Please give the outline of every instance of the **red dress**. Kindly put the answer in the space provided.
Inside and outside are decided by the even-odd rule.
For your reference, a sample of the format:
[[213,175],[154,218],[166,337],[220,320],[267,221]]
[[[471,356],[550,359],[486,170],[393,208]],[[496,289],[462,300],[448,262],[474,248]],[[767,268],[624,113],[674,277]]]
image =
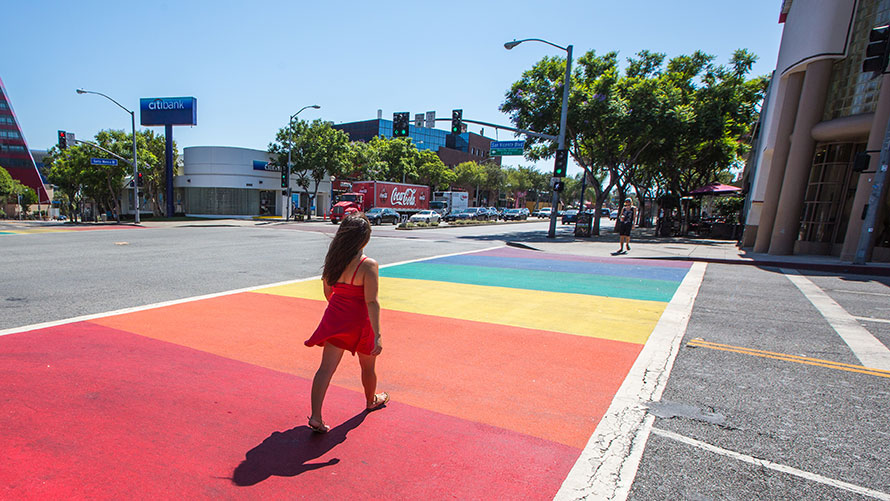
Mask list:
[[363,261],[368,258],[363,257],[352,276],[350,283],[337,283],[333,285],[333,291],[320,323],[309,339],[304,342],[306,346],[322,346],[326,343],[351,352],[354,356],[356,350],[360,353],[370,355],[375,345],[373,332],[364,295],[364,285],[353,285],[354,278]]

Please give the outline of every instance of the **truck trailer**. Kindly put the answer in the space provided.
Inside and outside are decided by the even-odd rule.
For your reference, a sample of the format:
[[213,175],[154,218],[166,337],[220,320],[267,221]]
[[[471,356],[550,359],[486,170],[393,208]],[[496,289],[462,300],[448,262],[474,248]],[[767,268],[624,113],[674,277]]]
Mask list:
[[375,181],[359,181],[352,184],[352,192],[342,194],[336,204],[332,207],[331,220],[335,225],[341,221],[346,214],[359,211],[363,212],[375,207],[391,208],[399,212],[403,220],[420,211],[429,209],[430,195],[430,190],[428,186],[402,183]]

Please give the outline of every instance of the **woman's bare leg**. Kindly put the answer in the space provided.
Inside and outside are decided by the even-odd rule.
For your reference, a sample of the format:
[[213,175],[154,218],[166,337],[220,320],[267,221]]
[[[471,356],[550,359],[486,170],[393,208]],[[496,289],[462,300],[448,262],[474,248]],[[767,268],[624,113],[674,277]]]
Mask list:
[[366,398],[367,405],[370,405],[374,403],[377,383],[377,378],[375,368],[376,360],[376,356],[361,354],[363,353],[358,353],[359,360],[361,368],[361,378]]
[[326,343],[323,348],[322,361],[314,377],[311,392],[311,403],[312,413],[309,420],[318,424],[323,424],[322,413],[322,409],[323,401],[333,375],[345,351],[336,347],[329,343]]

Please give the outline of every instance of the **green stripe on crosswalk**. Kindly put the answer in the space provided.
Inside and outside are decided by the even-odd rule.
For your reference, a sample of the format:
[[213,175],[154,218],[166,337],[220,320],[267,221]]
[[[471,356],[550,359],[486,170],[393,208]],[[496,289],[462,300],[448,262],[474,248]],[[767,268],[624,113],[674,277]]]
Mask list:
[[673,281],[655,280],[588,274],[459,265],[437,264],[418,262],[380,269],[380,275],[385,277],[415,279],[513,288],[600,296],[652,301],[670,302],[679,284]]

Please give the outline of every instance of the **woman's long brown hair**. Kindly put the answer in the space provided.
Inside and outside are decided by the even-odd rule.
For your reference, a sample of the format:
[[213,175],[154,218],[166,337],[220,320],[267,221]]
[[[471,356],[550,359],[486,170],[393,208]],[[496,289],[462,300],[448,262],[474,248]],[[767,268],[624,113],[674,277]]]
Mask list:
[[346,216],[342,221],[338,230],[329,247],[325,260],[322,278],[328,285],[333,286],[338,280],[348,265],[368,242],[371,235],[371,225],[364,213],[354,213]]

